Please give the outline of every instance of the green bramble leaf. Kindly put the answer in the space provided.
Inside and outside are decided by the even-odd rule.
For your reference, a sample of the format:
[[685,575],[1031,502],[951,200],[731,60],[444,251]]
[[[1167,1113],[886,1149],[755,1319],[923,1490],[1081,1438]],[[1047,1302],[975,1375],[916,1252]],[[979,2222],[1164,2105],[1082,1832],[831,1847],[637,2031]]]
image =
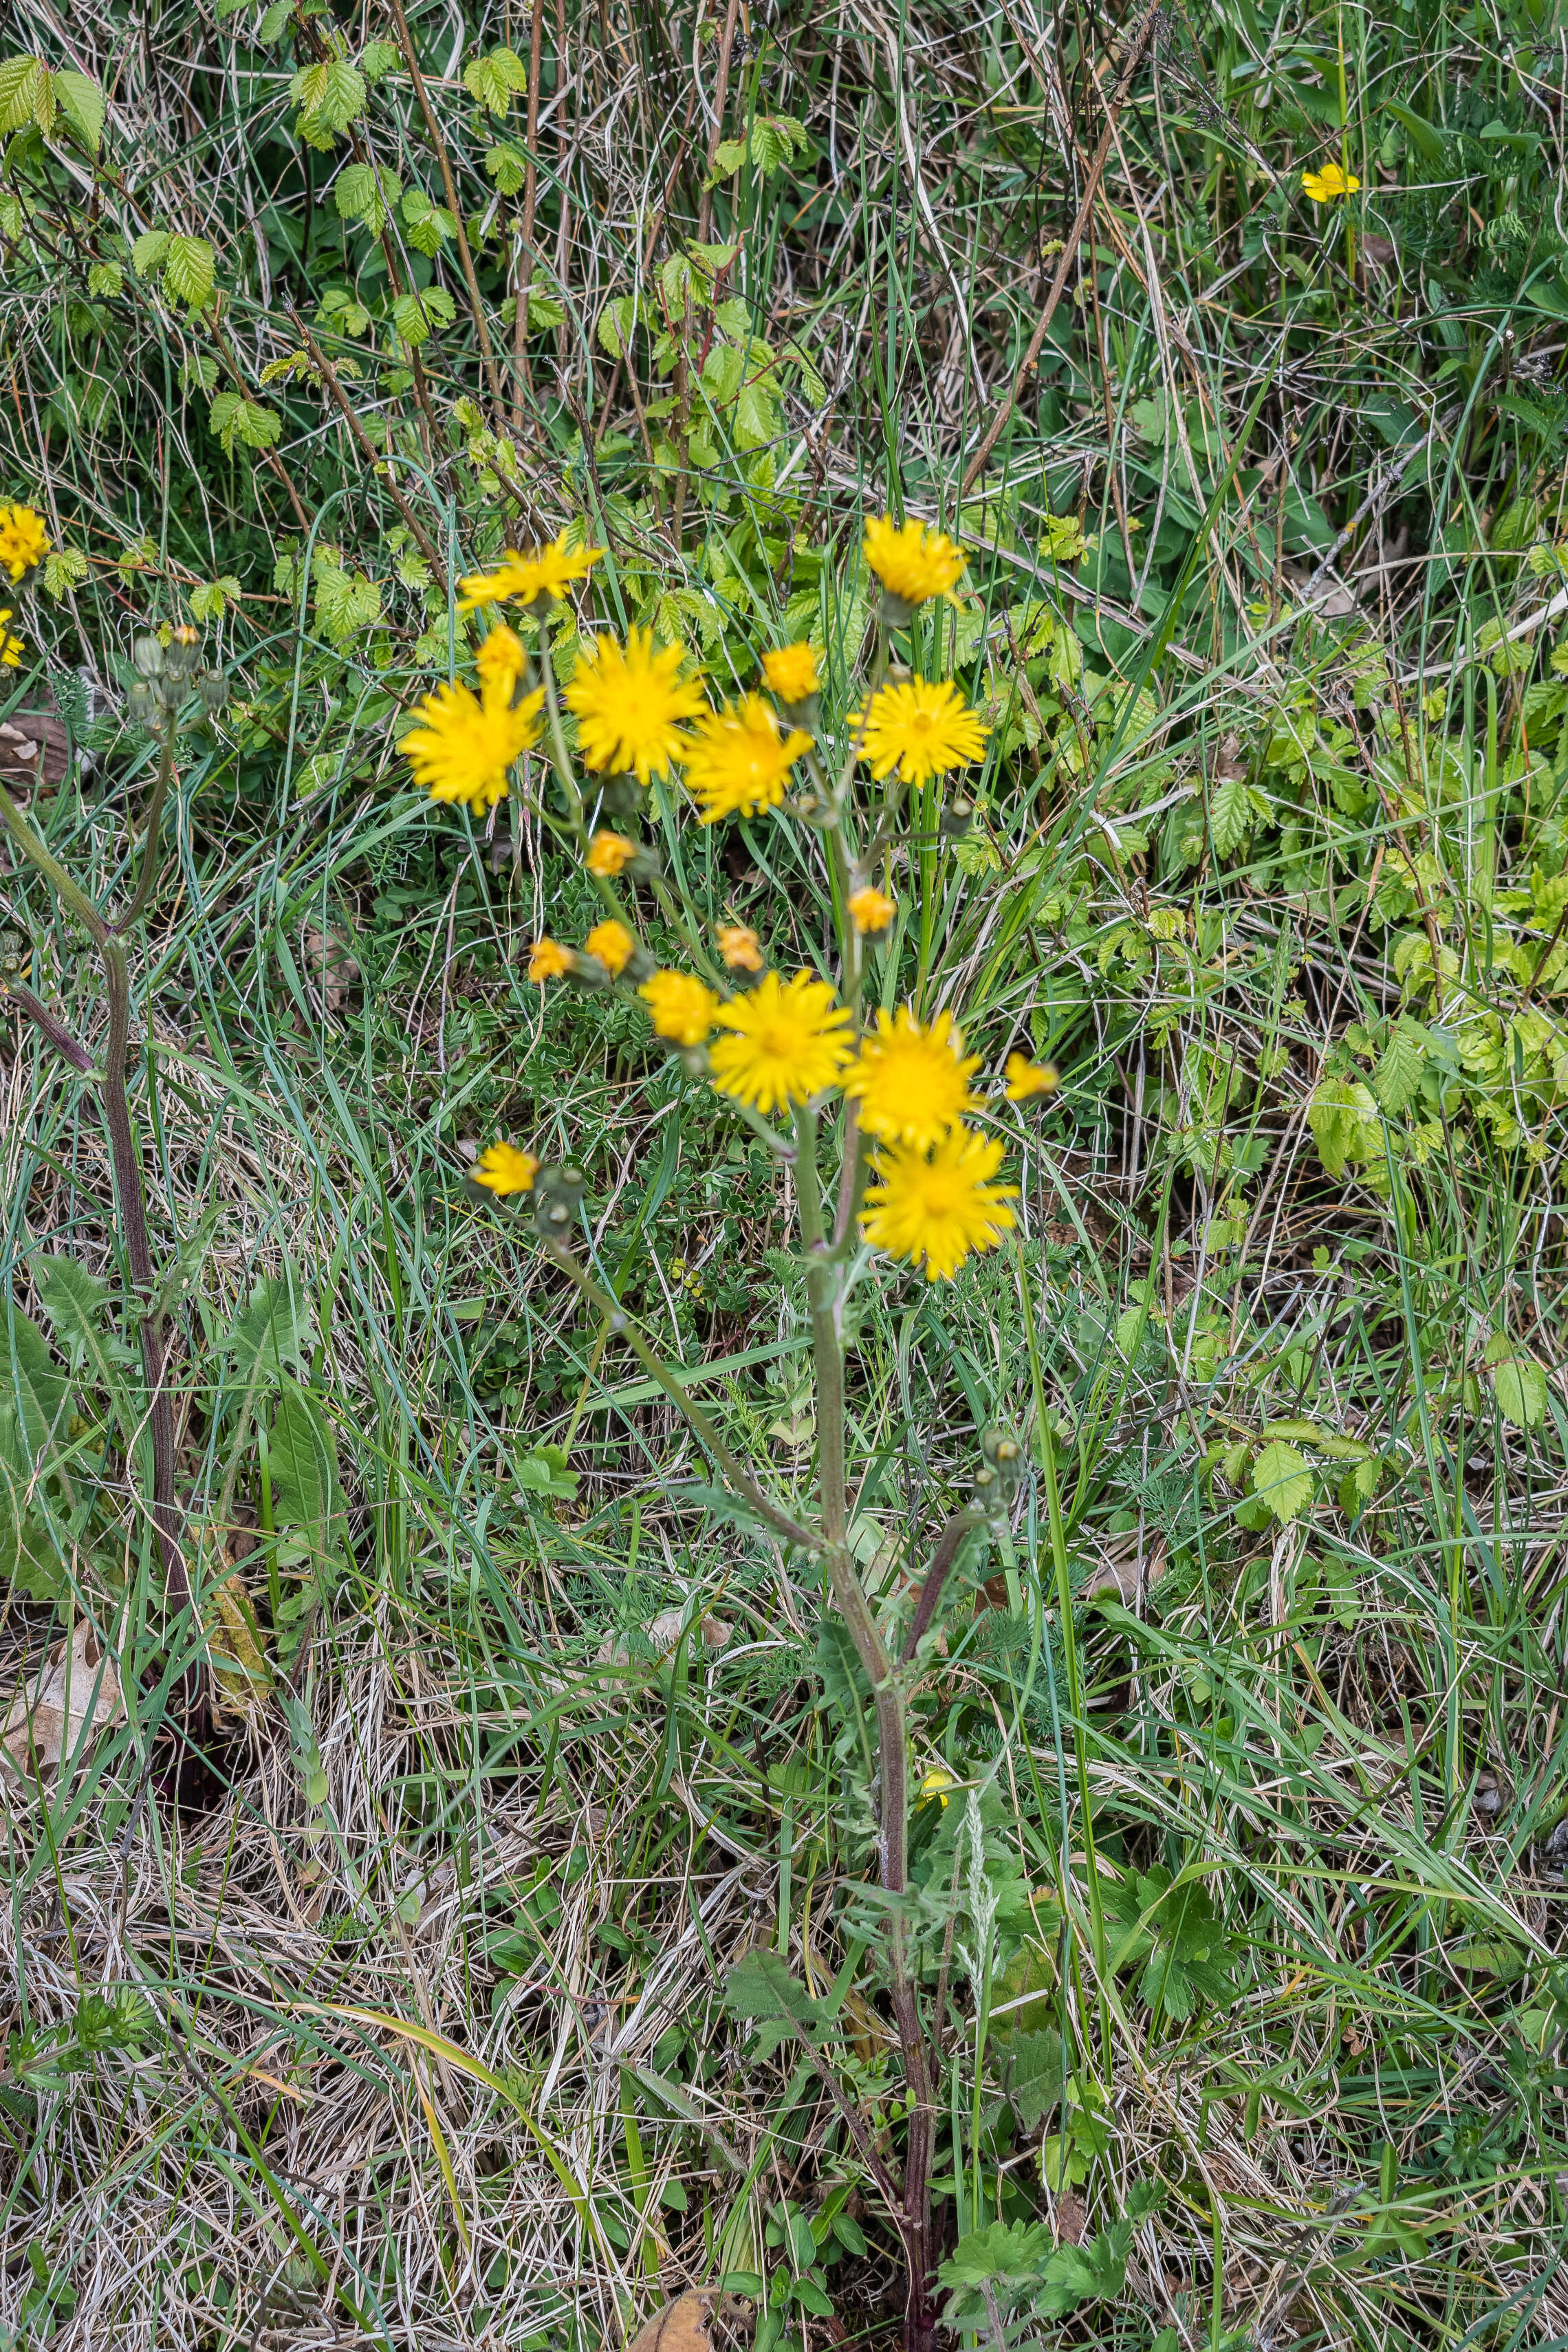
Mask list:
[[87,557],[81,551],[68,547],[55,550],[46,556],[43,570],[43,583],[46,593],[52,600],[58,601],[73,587],[88,577],[89,568]]
[[52,77],[61,110],[88,152],[94,157],[99,153],[106,111],[104,92],[96,79],[77,71],[61,69]]
[[1044,2222],[994,2222],[983,2231],[973,2231],[959,2240],[952,2254],[940,2265],[939,2284],[948,2289],[990,2285],[1007,2291],[1036,2283],[1044,2274],[1052,2249],[1051,2232]]
[[403,63],[401,52],[395,45],[380,40],[374,40],[366,44],[359,58],[359,68],[367,81],[373,84],[377,83],[397,69]]
[[334,58],[297,70],[290,82],[289,94],[300,108],[294,128],[301,142],[319,152],[330,151],[364,106],[367,88],[363,75],[344,58]]
[[1546,1374],[1540,1363],[1507,1333],[1495,1333],[1487,1343],[1483,1359],[1491,1377],[1494,1396],[1501,1417],[1511,1425],[1523,1429],[1538,1428],[1545,1417],[1550,1394]]
[[1244,779],[1227,777],[1216,786],[1210,799],[1210,835],[1215,856],[1222,858],[1231,856],[1241,845],[1253,824],[1253,812]]
[[131,253],[132,265],[138,277],[145,278],[163,265],[169,249],[171,238],[167,231],[154,229],[143,233],[134,240]]
[[1303,1455],[1285,1441],[1278,1440],[1261,1448],[1252,1466],[1252,1490],[1278,1521],[1286,1522],[1295,1517],[1310,1502],[1313,1489],[1313,1475]]
[[1426,1053],[1426,1033],[1421,1025],[1405,1014],[1397,1021],[1370,1080],[1371,1089],[1383,1111],[1391,1118],[1401,1115],[1420,1092],[1422,1073]]
[[527,92],[529,73],[525,65],[509,47],[499,47],[483,57],[475,57],[463,69],[464,85],[477,102],[495,115],[504,115],[509,110],[512,96]]
[[745,163],[748,154],[748,144],[745,139],[727,139],[720,142],[715,150],[707,185],[712,187],[731,177]]
[[[48,80],[47,69],[36,57],[20,55],[0,62],[0,134],[18,130],[38,120],[44,129],[39,114],[40,87]],[[52,99],[49,102],[52,121]]]
[[116,262],[105,262],[90,265],[88,274],[88,289],[89,296],[107,299],[117,299],[123,292],[124,274],[121,265]]
[[188,600],[193,620],[203,623],[218,621],[229,604],[238,603],[243,595],[239,581],[234,575],[224,575],[217,579],[199,584],[190,591]]
[[484,158],[484,168],[502,194],[510,197],[518,194],[524,186],[527,175],[527,160],[520,151],[505,142],[497,142],[489,148]]
[[165,294],[186,304],[194,312],[202,310],[211,300],[216,280],[216,255],[213,247],[205,239],[176,234],[170,236],[163,262],[162,284]]
[[416,349],[425,343],[433,331],[451,324],[457,313],[452,297],[443,288],[433,284],[419,293],[407,293],[395,300],[390,314],[394,328],[405,343]]
[[258,42],[263,46],[270,46],[279,38],[288,26],[293,9],[294,0],[271,0],[261,19],[258,30]]
[[401,194],[401,182],[387,167],[363,163],[349,164],[339,174],[333,187],[334,206],[342,219],[361,221],[373,236],[378,236],[388,219],[390,207],[397,203]]
[[281,422],[276,412],[236,392],[226,391],[215,396],[209,414],[209,425],[227,454],[232,455],[238,442],[256,451],[273,446],[281,436]]
[[601,313],[596,327],[596,337],[601,346],[612,358],[620,359],[624,356],[638,317],[638,307],[636,296],[627,295],[613,299]]
[[1359,1080],[1326,1078],[1319,1084],[1309,1102],[1308,1118],[1325,1172],[1335,1179],[1342,1174],[1348,1160],[1366,1160],[1382,1154],[1383,1134],[1378,1103],[1367,1086]]

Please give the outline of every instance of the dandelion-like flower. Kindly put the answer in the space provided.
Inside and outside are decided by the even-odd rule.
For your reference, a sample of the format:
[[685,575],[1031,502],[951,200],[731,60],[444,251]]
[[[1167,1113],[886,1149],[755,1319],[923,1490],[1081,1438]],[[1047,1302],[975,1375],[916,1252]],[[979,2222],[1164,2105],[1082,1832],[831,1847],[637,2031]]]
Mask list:
[[877,1028],[864,1036],[857,1060],[845,1080],[846,1092],[860,1101],[860,1124],[868,1133],[886,1142],[926,1148],[945,1136],[967,1111],[980,1107],[969,1087],[970,1075],[979,1067],[980,1056],[963,1055],[962,1034],[947,1012],[940,1012],[923,1027],[906,1005],[891,1014],[879,1011]]
[[848,912],[858,934],[870,935],[885,930],[892,922],[896,909],[894,901],[875,885],[866,885],[850,895],[847,902]]
[[787,707],[803,703],[817,693],[820,686],[816,652],[808,642],[802,641],[764,653],[762,663],[763,679],[769,689]]
[[1302,176],[1303,190],[1314,203],[1320,205],[1338,201],[1358,191],[1362,184],[1355,174],[1348,174],[1339,163],[1330,162],[1318,172],[1305,171]]
[[1002,1141],[958,1125],[928,1152],[912,1146],[893,1145],[877,1156],[862,1223],[866,1239],[874,1246],[921,1266],[928,1280],[949,1279],[970,1254],[991,1249],[1016,1223],[1008,1202],[1016,1196],[1016,1187],[992,1182],[1005,1150]]
[[8,625],[14,616],[12,608],[0,607],[0,665],[11,667],[18,667],[24,650],[24,641],[11,632]]
[[598,959],[615,977],[621,974],[636,951],[636,942],[630,931],[620,922],[612,919],[601,922],[587,934],[584,943],[586,951]]
[[655,651],[651,631],[631,629],[625,648],[606,635],[585,644],[563,699],[577,717],[579,749],[585,766],[595,772],[633,772],[645,790],[655,772],[664,772],[684,754],[688,740],[680,722],[701,715],[706,707],[698,678],[679,677],[686,650],[678,644]]
[[864,711],[856,715],[855,725],[862,729],[861,751],[879,782],[896,772],[906,784],[918,785],[982,758],[988,730],[970,709],[952,682],[913,678],[879,688]]
[[571,971],[573,965],[573,953],[571,950],[548,936],[532,942],[530,953],[529,980],[541,985],[552,980],[563,977]]
[[738,925],[721,925],[717,928],[716,938],[721,956],[727,969],[752,972],[762,971],[763,961],[761,941],[757,932],[750,927]]
[[717,1014],[718,1024],[731,1033],[715,1041],[710,1055],[713,1084],[722,1092],[763,1113],[782,1111],[789,1102],[805,1102],[836,1086],[853,1051],[849,1010],[837,1004],[831,985],[802,971],[784,984],[775,971],[767,972],[750,992],[723,1005]]
[[647,1005],[656,1034],[669,1042],[689,1047],[704,1044],[720,1009],[720,1000],[699,980],[676,971],[658,971],[640,986],[638,992]]
[[409,761],[415,782],[426,787],[435,800],[467,803],[475,814],[482,814],[508,794],[507,772],[513,761],[538,740],[542,691],[537,690],[514,706],[511,699],[517,671],[508,672],[499,653],[491,656],[490,675],[482,677],[482,698],[457,681],[442,684],[417,706],[414,715],[422,723],[404,738],[400,748]]
[[1059,1072],[1052,1063],[1036,1064],[1016,1051],[1008,1054],[1005,1072],[1005,1094],[1009,1100],[1018,1104],[1037,1095],[1054,1092],[1059,1085]]
[[794,762],[810,747],[811,737],[796,729],[784,735],[773,709],[755,695],[748,695],[721,712],[709,712],[702,718],[683,756],[689,787],[700,803],[701,822],[710,824],[731,814],[748,817],[782,803]]
[[889,516],[867,519],[863,549],[869,567],[889,593],[911,608],[933,597],[950,594],[968,562],[962,550],[948,536],[912,519],[899,527]]
[[574,583],[587,576],[605,551],[588,548],[569,551],[566,546],[567,532],[563,531],[552,544],[542,549],[521,552],[508,551],[492,572],[465,576],[460,583],[458,608],[466,614],[484,605],[515,600],[531,606],[542,598],[560,601]]
[[637,844],[610,830],[601,830],[595,835],[590,844],[586,860],[588,873],[598,878],[616,878],[637,855]]
[[474,1182],[501,1195],[531,1190],[540,1166],[539,1158],[505,1142],[497,1142],[487,1149],[479,1160],[472,1172]]
[[13,583],[20,580],[41,562],[50,544],[49,533],[42,519],[33,508],[18,504],[0,504],[0,564]]
[[525,650],[520,639],[504,623],[497,623],[483,640],[475,657],[475,665],[483,688],[504,699],[510,699],[524,669],[526,659]]

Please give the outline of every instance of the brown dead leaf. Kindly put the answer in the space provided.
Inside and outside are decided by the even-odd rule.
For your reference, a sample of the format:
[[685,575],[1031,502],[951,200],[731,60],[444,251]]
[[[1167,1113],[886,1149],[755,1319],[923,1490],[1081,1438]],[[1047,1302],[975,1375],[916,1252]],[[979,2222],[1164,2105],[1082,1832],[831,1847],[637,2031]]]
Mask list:
[[1057,2198],[1054,2217],[1058,2242],[1077,2245],[1083,2242],[1088,2223],[1088,2211],[1085,2200],[1069,2187]]
[[[685,1608],[678,1606],[662,1611],[642,1632],[656,1662],[674,1648],[685,1619]],[[607,1636],[596,1654],[596,1664],[626,1664],[633,1662],[633,1638],[629,1631]],[[699,1623],[703,1645],[712,1649],[723,1648],[731,1637],[732,1625],[705,1612]]]
[[0,724],[0,782],[25,788],[58,785],[67,772],[68,740],[64,724],[57,716],[34,712],[15,713],[9,720]]
[[207,1596],[205,1614],[214,1675],[223,1708],[241,1721],[258,1722],[265,1711],[273,1679],[246,1580],[238,1569],[232,1568],[215,1581]]
[[337,1013],[346,1001],[349,992],[360,980],[360,968],[345,944],[336,938],[310,929],[305,932],[303,944],[308,979],[321,991],[323,1006],[329,1014]]
[[1163,1576],[1166,1563],[1166,1546],[1157,1538],[1145,1541],[1141,1560],[1135,1542],[1110,1551],[1082,1587],[1085,1600],[1101,1592],[1114,1593],[1129,1607],[1135,1607],[1141,1599]]
[[716,2290],[692,2290],[679,2295],[647,2320],[630,2343],[627,2352],[712,2352],[712,2339],[710,2331]]
[[14,1696],[0,1732],[0,1756],[27,1782],[58,1773],[64,1759],[80,1761],[90,1736],[124,1719],[125,1709],[117,1672],[89,1621],[82,1619],[68,1641],[63,1639],[49,1651],[37,1677]]
[[1239,733],[1233,730],[1226,733],[1220,743],[1213,772],[1215,782],[1245,780],[1249,765]]

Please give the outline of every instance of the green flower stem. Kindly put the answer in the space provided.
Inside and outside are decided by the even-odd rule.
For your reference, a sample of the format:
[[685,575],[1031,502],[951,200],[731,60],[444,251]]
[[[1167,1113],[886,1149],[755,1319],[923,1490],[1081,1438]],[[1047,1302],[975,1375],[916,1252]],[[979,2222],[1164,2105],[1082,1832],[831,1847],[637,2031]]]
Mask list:
[[63,904],[82,922],[100,951],[110,936],[110,928],[95,907],[60,866],[4,788],[0,785],[0,817],[25,856],[51,886]]
[[144,910],[152,892],[157,868],[163,810],[173,773],[176,715],[171,710],[166,719],[158,772],[146,813],[142,869],[136,890],[129,907],[110,927],[121,935],[130,930]]
[[737,1461],[701,1407],[698,1405],[636,1327],[615,1297],[587,1273],[566,1243],[545,1237],[542,1245],[550,1257],[585,1300],[605,1318],[610,1330],[623,1337],[643,1367],[678,1409],[732,1486],[778,1534],[808,1552],[821,1549],[822,1538],[773,1501]]

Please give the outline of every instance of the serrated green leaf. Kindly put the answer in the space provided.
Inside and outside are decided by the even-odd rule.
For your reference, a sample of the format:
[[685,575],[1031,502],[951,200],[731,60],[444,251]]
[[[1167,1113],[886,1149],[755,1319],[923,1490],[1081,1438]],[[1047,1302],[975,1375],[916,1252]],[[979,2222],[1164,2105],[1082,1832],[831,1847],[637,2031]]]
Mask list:
[[258,41],[262,46],[270,46],[279,38],[289,25],[295,0],[272,0],[261,17],[258,29]]
[[232,455],[237,443],[242,442],[249,448],[260,450],[274,445],[281,436],[281,422],[276,412],[235,392],[226,391],[214,397],[209,414],[209,425],[227,454]]
[[295,125],[296,133],[306,144],[320,152],[329,151],[363,108],[367,88],[363,75],[346,59],[334,57],[300,69],[291,79],[290,92],[300,110]]
[[8,1348],[0,1333],[0,1423],[8,1428],[22,1448],[22,1459],[34,1465],[53,1448],[66,1423],[70,1383],[52,1360],[45,1336],[28,1316],[18,1311],[14,1314]]
[[1019,2221],[1009,2224],[999,2221],[962,2237],[938,2271],[939,2284],[948,2289],[991,2284],[1007,2291],[1040,2279],[1053,2251],[1051,2234],[1045,2223]]
[[188,600],[193,620],[203,623],[220,621],[228,604],[241,601],[242,592],[239,581],[234,575],[225,575],[218,579],[198,584],[189,592]]
[[1295,1518],[1311,1499],[1314,1480],[1305,1458],[1292,1446],[1280,1439],[1261,1448],[1252,1466],[1252,1490],[1277,1520],[1283,1522]]
[[254,1379],[279,1379],[287,1370],[300,1369],[306,1343],[301,1320],[286,1275],[263,1276],[218,1347],[230,1359],[234,1378],[244,1387]]
[[373,40],[366,44],[359,58],[359,68],[368,82],[376,84],[403,65],[402,52],[393,44],[380,40]]
[[167,254],[171,242],[170,233],[160,229],[154,229],[143,233],[134,240],[131,252],[132,266],[139,278],[145,278],[161,267]]
[[284,1374],[282,1392],[268,1432],[268,1441],[275,1517],[279,1524],[306,1528],[319,1556],[331,1550],[331,1524],[340,1506],[341,1485],[334,1433],[318,1401],[294,1379]]
[[1426,1050],[1426,1034],[1423,1026],[1404,1015],[1396,1023],[1370,1080],[1371,1089],[1384,1113],[1392,1118],[1400,1116],[1419,1093]]
[[463,70],[463,83],[475,100],[498,116],[508,111],[512,95],[526,93],[528,86],[527,66],[508,47],[499,47],[485,56],[473,58]]
[[43,585],[50,599],[58,601],[88,576],[89,569],[89,561],[80,550],[68,547],[53,550],[46,556],[43,570]]
[[18,56],[0,62],[0,135],[22,128],[37,120],[38,88],[46,70],[35,56]]
[[1061,2032],[1047,2030],[1021,2032],[1005,2039],[998,2048],[997,2063],[1005,2095],[1026,2133],[1032,2131],[1058,2105],[1065,2080]]
[[172,235],[169,239],[163,269],[163,289],[172,299],[183,301],[193,310],[202,310],[211,299],[216,280],[216,253],[207,240],[183,235]]
[[28,1484],[0,1454],[0,1596],[20,1598],[43,1606],[64,1598],[69,1588],[68,1575],[44,1524],[25,1500]]
[[623,358],[638,317],[638,306],[635,296],[623,296],[611,299],[601,313],[596,325],[596,337],[601,346],[612,358]]
[[102,1384],[118,1389],[127,1368],[137,1363],[137,1355],[113,1330],[110,1308],[110,1286],[106,1281],[66,1256],[53,1255],[34,1261],[34,1276],[43,1309],[73,1371],[79,1373],[89,1363]]
[[1539,1427],[1546,1414],[1549,1394],[1547,1376],[1540,1363],[1506,1333],[1497,1333],[1488,1342],[1484,1359],[1490,1374],[1495,1400],[1503,1420],[1522,1430]]
[[90,265],[88,274],[88,289],[90,296],[105,299],[117,299],[123,291],[124,275],[122,267],[114,261]]
[[450,324],[456,316],[454,299],[442,288],[433,284],[419,293],[406,293],[393,303],[390,315],[395,330],[405,343],[416,349],[425,343],[433,331]]
[[345,166],[334,182],[333,203],[341,217],[361,222],[372,235],[378,236],[388,219],[390,208],[399,202],[402,185],[396,175],[384,166],[355,163]]
[[748,145],[744,139],[729,139],[721,141],[715,150],[707,184],[711,187],[732,176],[747,162]]
[[520,151],[505,142],[497,142],[489,148],[484,158],[484,168],[501,194],[509,197],[517,194],[525,185],[527,174],[527,159]]
[[1252,828],[1253,812],[1244,779],[1233,777],[1219,782],[1210,798],[1210,835],[1215,856],[1224,858],[1235,853]]

